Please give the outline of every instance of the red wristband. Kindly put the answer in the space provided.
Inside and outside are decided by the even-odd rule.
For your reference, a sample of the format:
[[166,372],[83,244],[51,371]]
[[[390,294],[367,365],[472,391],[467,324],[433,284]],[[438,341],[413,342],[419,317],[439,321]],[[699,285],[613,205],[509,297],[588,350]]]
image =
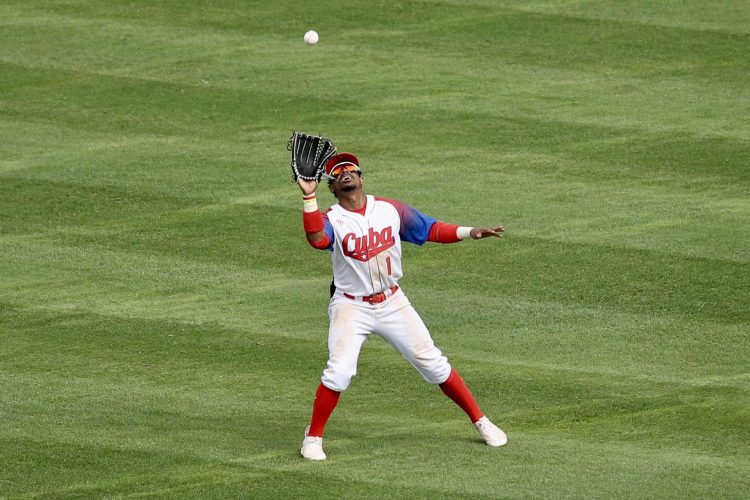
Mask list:
[[440,243],[454,243],[462,240],[457,236],[458,225],[450,224],[438,221],[431,226],[429,233],[428,241]]
[[303,212],[303,221],[304,231],[307,233],[317,233],[324,230],[325,226],[322,215],[320,211],[321,210],[317,210],[313,212]]

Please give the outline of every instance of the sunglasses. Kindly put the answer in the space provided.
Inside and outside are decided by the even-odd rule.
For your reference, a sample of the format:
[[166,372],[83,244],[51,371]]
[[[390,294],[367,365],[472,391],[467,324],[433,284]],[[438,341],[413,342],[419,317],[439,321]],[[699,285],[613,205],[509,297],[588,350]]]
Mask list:
[[345,172],[353,173],[356,172],[360,172],[359,166],[352,164],[345,164],[343,165],[337,166],[332,169],[328,175],[332,178],[338,177],[340,175]]

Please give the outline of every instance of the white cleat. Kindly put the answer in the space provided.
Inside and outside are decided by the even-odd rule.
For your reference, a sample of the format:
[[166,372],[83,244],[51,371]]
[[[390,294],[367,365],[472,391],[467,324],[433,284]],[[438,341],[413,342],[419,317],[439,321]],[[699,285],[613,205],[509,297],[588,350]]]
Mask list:
[[322,446],[323,438],[314,436],[308,436],[309,426],[305,430],[305,436],[302,445],[301,454],[305,459],[310,460],[319,461],[326,460],[326,455],[323,450]]
[[497,447],[503,446],[507,443],[508,439],[505,433],[488,419],[485,415],[476,422],[474,424],[477,431],[485,441],[488,446]]

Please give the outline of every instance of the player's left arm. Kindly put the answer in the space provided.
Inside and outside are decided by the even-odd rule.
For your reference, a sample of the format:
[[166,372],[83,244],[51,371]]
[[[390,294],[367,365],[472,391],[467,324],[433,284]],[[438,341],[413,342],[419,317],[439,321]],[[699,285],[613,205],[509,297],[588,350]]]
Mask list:
[[420,245],[426,242],[447,243],[454,243],[466,239],[481,239],[489,237],[502,237],[505,230],[504,226],[486,227],[469,227],[446,223],[424,214],[412,207],[399,201],[387,198],[377,198],[378,200],[387,202],[394,206],[398,212],[401,220],[400,236],[403,240]]
[[502,237],[505,230],[504,226],[486,227],[470,227],[447,223],[439,221],[435,221],[430,227],[428,235],[428,241],[439,243],[453,243],[467,239],[481,239],[489,237]]

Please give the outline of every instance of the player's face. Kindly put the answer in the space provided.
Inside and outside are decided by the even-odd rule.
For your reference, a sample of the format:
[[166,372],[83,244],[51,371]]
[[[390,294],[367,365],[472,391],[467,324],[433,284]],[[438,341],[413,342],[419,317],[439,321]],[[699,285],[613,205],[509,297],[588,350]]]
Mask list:
[[337,194],[340,192],[348,192],[357,190],[362,188],[362,181],[360,173],[356,167],[352,168],[348,168],[344,167],[339,171],[332,171],[331,175],[334,179],[331,185],[331,191]]

